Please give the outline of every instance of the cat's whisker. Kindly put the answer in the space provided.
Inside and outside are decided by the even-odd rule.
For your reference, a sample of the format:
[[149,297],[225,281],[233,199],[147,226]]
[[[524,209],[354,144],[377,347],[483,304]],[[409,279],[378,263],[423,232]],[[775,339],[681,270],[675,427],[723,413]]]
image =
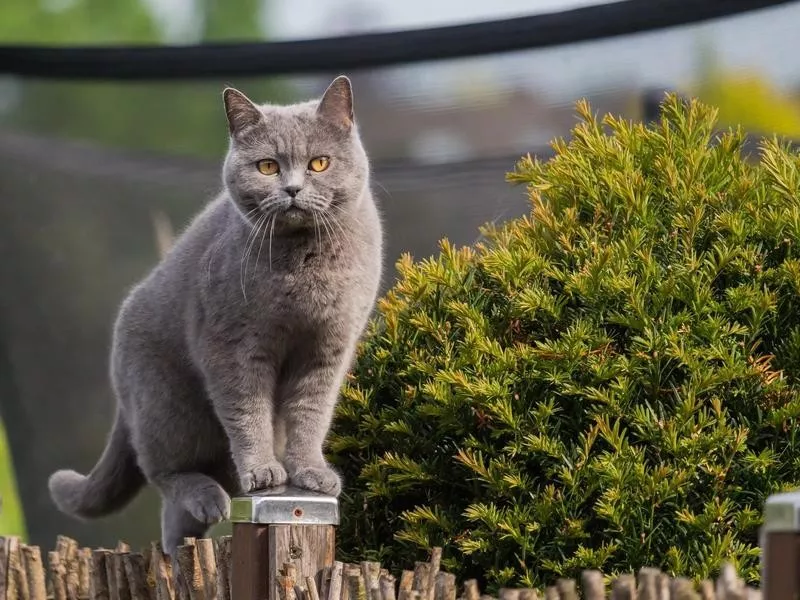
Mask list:
[[249,254],[249,249],[251,244],[251,240],[254,240],[257,229],[263,217],[260,217],[248,233],[240,265],[240,283],[242,288],[243,296],[246,302],[246,286],[245,282],[246,278],[247,262],[247,258]]
[[[305,198],[308,208],[312,215],[315,227],[315,235],[317,242],[319,252],[322,252],[322,245],[320,225],[320,217],[323,216],[326,204],[326,201],[324,197],[318,194],[310,193]],[[322,221],[323,227],[326,227],[326,232],[330,242],[333,243],[333,239],[324,221]]]
[[[344,238],[348,243],[348,249],[353,252],[354,244],[353,232],[363,227],[363,225],[361,221],[353,217],[351,214],[342,212],[340,217],[334,214],[330,214],[331,221],[336,225]],[[343,220],[346,226],[342,225]]]
[[277,198],[277,194],[273,193],[264,198],[259,204],[259,209],[269,212],[275,208],[274,204]]
[[[245,250],[255,232],[259,221],[263,218],[263,215],[260,215],[249,231],[247,237],[245,244]],[[243,260],[244,258],[244,253],[242,258]]]
[[259,248],[257,254],[255,265],[253,272],[254,279],[257,273],[258,265],[263,244],[266,234],[267,228],[266,223],[262,229],[261,240],[259,244]]
[[356,213],[355,214],[351,211],[346,210],[345,208],[338,204],[331,204],[326,208],[331,211],[336,211],[336,213],[347,220],[360,225],[363,223]]
[[392,199],[391,193],[389,191],[385,186],[378,181],[374,179],[372,179],[372,183],[373,183],[381,189],[386,195],[389,199]]
[[331,234],[331,235],[339,249],[349,252],[352,252],[353,248],[352,243],[347,236],[340,224],[328,213],[325,213],[325,220],[328,224]]
[[273,214],[272,221],[270,228],[269,241],[269,270],[272,271],[272,243],[275,223],[277,219],[277,213]]
[[324,214],[320,212],[319,216],[327,235],[330,243],[333,247],[334,242],[331,230],[326,218]]
[[[309,202],[316,213],[323,217],[328,226],[328,237],[332,244],[336,244],[352,252],[352,244],[347,233],[342,226],[337,217],[331,210],[337,211],[340,215],[345,215],[345,210],[337,205],[328,203],[326,198],[318,194],[313,194],[308,197]],[[339,231],[334,230],[334,226]]]
[[339,231],[334,228],[335,222],[334,224],[333,219],[330,214],[326,212],[320,213],[323,215],[325,220],[328,225],[330,232],[331,242],[341,247],[343,246],[343,242]]
[[329,217],[332,224],[338,228],[341,238],[345,242],[340,242],[344,247],[346,241],[346,247],[345,249],[351,252],[354,250],[351,239],[340,222],[340,219],[336,217],[333,213],[327,213],[328,217]]
[[321,236],[320,232],[318,216],[317,215],[317,211],[312,210],[312,214],[314,222],[315,230],[315,237],[317,244],[317,250],[320,255],[322,253],[321,242]]
[[325,214],[323,210],[314,210],[315,218],[318,218],[325,229],[330,243],[333,244],[334,241],[331,235]]
[[[317,203],[321,206],[323,206],[327,203],[325,198],[321,194],[310,192],[306,194],[305,198],[307,202]],[[314,208],[319,208],[315,206]]]
[[244,214],[245,218],[249,218],[252,214],[260,210],[261,210],[261,208],[260,204],[246,213]]
[[244,300],[246,303],[246,276],[249,259],[260,229],[264,224],[267,218],[267,215],[262,215],[256,222],[255,226],[251,230],[248,235],[242,259],[242,263],[240,269],[240,279]]
[[208,263],[207,268],[207,284],[210,285],[212,277],[212,267],[214,259],[219,251],[222,242],[218,240],[211,249]]
[[[240,263],[240,269],[243,265],[247,254],[247,249],[249,245],[251,237],[253,236],[258,220],[256,222],[250,230],[245,241],[244,249],[242,255]],[[262,217],[259,217],[259,221],[260,219]]]

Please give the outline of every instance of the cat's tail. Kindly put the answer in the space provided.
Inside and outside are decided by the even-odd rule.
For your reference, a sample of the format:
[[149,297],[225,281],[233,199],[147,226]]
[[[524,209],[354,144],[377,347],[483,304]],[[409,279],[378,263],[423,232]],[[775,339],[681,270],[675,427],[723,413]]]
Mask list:
[[136,461],[136,455],[128,437],[127,428],[122,416],[118,413],[105,448],[99,460],[87,477],[72,470],[58,470],[49,477],[48,485],[51,497],[60,511],[77,518],[90,519],[106,515],[121,509],[136,495],[146,482],[145,478]]

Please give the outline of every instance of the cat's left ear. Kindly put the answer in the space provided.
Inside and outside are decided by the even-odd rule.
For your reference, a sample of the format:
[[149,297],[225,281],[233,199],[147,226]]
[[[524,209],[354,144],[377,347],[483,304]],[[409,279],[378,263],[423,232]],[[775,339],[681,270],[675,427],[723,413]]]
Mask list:
[[354,119],[352,86],[348,77],[341,75],[332,82],[324,93],[318,106],[317,113],[328,120],[345,129],[349,129],[353,125]]
[[226,88],[223,93],[223,97],[230,134],[235,135],[247,127],[254,125],[261,121],[263,118],[261,111],[250,99],[241,92],[233,88]]

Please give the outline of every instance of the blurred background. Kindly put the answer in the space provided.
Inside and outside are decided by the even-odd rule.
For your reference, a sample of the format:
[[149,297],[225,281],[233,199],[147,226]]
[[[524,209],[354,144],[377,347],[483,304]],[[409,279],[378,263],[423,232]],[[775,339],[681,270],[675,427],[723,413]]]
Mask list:
[[[58,532],[75,537],[88,546],[113,545],[120,538],[138,546],[159,536],[157,498],[151,489],[120,515],[85,524],[70,520],[51,507],[46,477],[59,467],[89,470],[103,448],[114,405],[107,380],[107,355],[115,310],[129,287],[151,268],[174,234],[219,190],[219,164],[228,143],[220,90],[232,84],[259,101],[289,102],[319,95],[337,72],[306,76],[257,77],[168,82],[66,81],[0,76],[0,344],[0,481],[0,534],[24,534],[30,542],[50,549]],[[595,110],[635,119],[646,118],[667,88],[696,96],[719,107],[722,123],[740,123],[750,132],[800,138],[800,2],[665,30],[518,52],[351,71],[361,132],[373,162],[375,188],[386,223],[388,242],[386,288],[394,279],[393,263],[402,251],[421,258],[434,253],[442,236],[462,245],[477,241],[479,224],[516,217],[527,210],[524,190],[508,186],[503,178],[522,154],[549,155],[548,141],[567,134],[575,122],[574,101],[586,96]],[[278,41],[428,27],[562,11],[598,2],[587,0],[404,0],[1,0],[0,5],[0,45],[191,44],[212,41]]]

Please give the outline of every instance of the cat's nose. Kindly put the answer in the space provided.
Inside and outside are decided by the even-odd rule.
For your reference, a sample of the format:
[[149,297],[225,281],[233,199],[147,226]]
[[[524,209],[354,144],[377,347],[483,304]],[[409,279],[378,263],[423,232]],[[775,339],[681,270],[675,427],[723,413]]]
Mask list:
[[293,185],[291,186],[285,186],[284,190],[291,198],[295,198],[299,192],[302,188],[302,186]]

